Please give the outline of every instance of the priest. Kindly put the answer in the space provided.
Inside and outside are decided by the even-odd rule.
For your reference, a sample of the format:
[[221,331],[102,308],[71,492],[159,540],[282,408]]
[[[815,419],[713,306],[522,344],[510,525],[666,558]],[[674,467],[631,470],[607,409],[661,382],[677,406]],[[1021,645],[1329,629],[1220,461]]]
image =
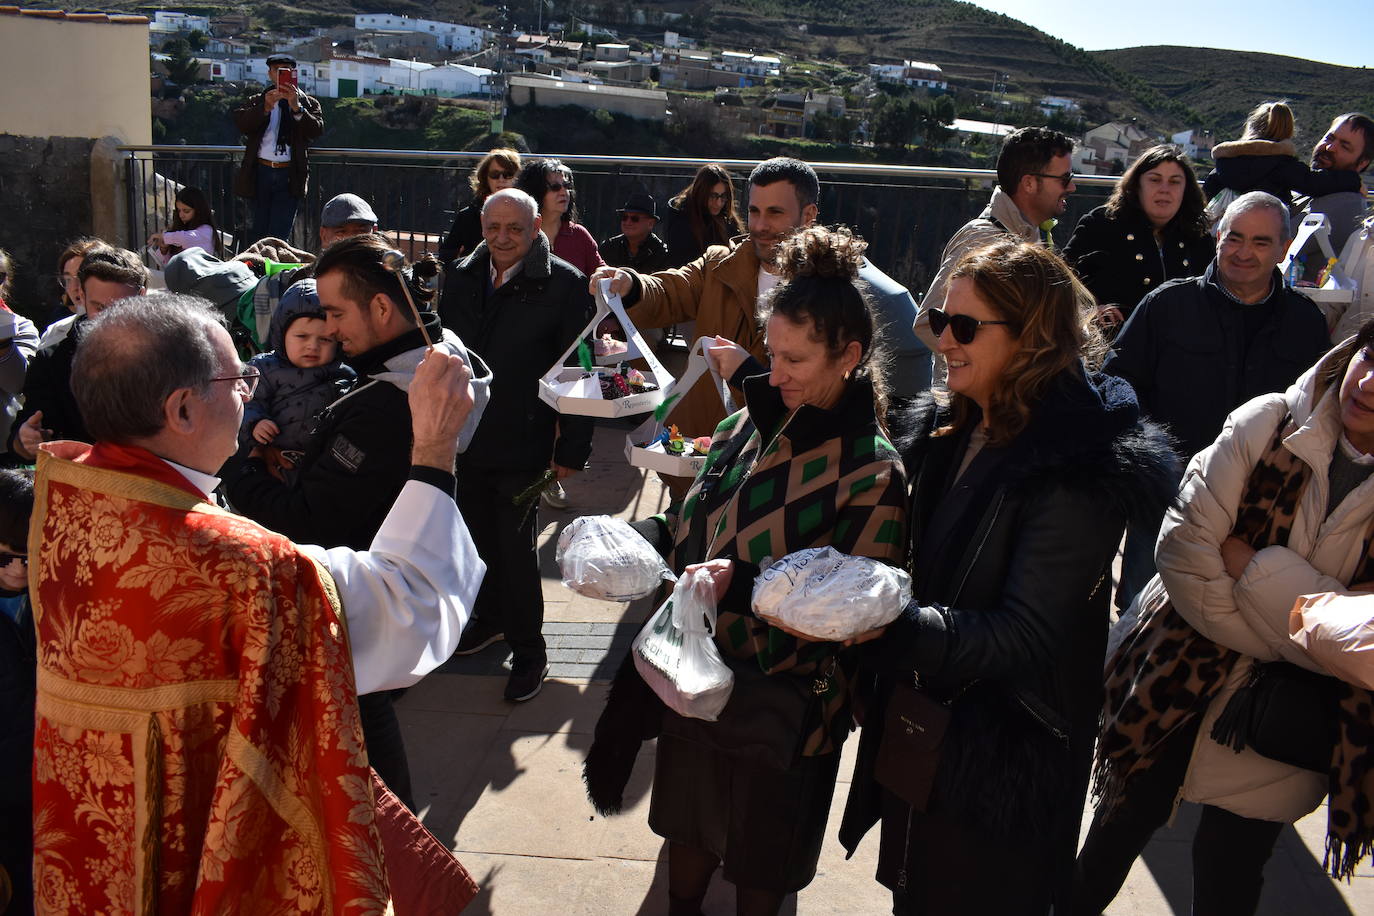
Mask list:
[[357,708],[357,693],[409,686],[452,654],[485,571],[453,499],[456,437],[473,405],[468,370],[460,358],[431,351],[420,365],[408,393],[413,419],[410,478],[367,552],[301,546],[215,505],[216,472],[235,449],[243,406],[256,384],[216,313],[198,298],[167,295],[126,299],[94,319],[74,358],[72,388],[95,444],[47,442],[39,456],[29,564],[39,661],[34,781],[36,912],[230,912],[383,913],[390,898]]

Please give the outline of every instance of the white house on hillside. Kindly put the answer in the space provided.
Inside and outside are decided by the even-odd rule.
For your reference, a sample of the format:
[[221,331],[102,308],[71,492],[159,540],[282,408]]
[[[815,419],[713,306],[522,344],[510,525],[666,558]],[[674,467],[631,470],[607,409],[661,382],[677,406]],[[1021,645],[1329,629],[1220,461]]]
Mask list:
[[424,19],[416,19],[401,14],[381,13],[355,14],[355,28],[362,30],[399,30],[419,32],[435,35],[441,48],[454,51],[476,51],[482,49],[493,34],[482,28],[455,23]]

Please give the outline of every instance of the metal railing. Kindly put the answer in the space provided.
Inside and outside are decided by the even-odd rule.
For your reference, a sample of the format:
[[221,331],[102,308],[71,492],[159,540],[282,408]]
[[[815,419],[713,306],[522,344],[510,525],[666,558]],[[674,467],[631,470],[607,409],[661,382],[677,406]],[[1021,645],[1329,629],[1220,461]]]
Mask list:
[[[918,295],[928,286],[948,237],[986,206],[996,175],[989,170],[851,163],[814,162],[821,181],[820,219],[827,224],[847,224],[868,241],[871,260]],[[317,248],[319,216],[324,202],[338,193],[353,192],[370,201],[381,223],[412,254],[435,249],[452,224],[454,213],[469,200],[468,174],[484,152],[335,149],[311,150],[310,183],[299,209],[292,242],[310,251]],[[250,202],[233,196],[233,178],[244,153],[242,146],[126,146],[130,246],[140,250],[149,234],[166,227],[176,188],[186,183],[203,189],[212,202],[228,255],[244,247],[251,222]],[[696,170],[706,162],[718,161],[738,177],[734,190],[742,212],[748,206],[745,178],[758,160],[548,154],[574,169],[579,219],[599,241],[620,231],[615,211],[632,192],[645,191],[656,197],[661,218],[667,211],[667,200],[687,186]],[[1080,215],[1104,202],[1116,178],[1083,176],[1055,233],[1058,244],[1066,242]]]

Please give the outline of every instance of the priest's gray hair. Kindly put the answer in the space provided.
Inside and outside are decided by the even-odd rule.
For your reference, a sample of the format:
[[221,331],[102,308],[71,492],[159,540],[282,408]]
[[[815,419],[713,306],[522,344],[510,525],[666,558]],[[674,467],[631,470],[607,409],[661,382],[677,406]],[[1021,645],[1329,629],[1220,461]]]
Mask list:
[[1292,239],[1289,209],[1275,196],[1263,191],[1251,191],[1236,197],[1226,209],[1217,226],[1217,238],[1222,239],[1228,232],[1232,222],[1242,214],[1255,209],[1269,209],[1274,213],[1280,228],[1280,242],[1287,243]]
[[157,294],[132,297],[116,302],[84,325],[72,367],[71,388],[87,429],[95,441],[124,444],[157,434],[165,426],[164,403],[173,392],[184,387],[204,392],[211,380],[224,373],[211,339],[211,327],[225,328],[224,316],[208,301],[193,295]]

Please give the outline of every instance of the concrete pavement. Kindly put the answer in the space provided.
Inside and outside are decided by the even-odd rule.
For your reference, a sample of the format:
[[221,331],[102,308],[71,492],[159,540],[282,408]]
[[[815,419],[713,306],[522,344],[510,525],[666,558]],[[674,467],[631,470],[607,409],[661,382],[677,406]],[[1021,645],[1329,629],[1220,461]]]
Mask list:
[[[629,467],[623,457],[623,437],[632,426],[599,425],[591,468],[566,484],[572,507],[560,513],[541,508],[540,550],[552,675],[539,697],[518,706],[504,702],[504,653],[499,645],[471,658],[454,659],[408,692],[398,706],[410,760],[415,796],[427,827],[455,850],[483,890],[465,914],[651,916],[666,913],[666,863],[661,840],[647,828],[647,813],[654,747],[645,746],[628,790],[624,814],[605,819],[594,813],[584,794],[580,767],[612,673],[649,609],[646,601],[626,605],[585,599],[562,587],[552,555],[558,529],[577,515],[605,513],[638,520],[660,510],[665,497],[655,476]],[[1350,884],[1332,882],[1320,869],[1326,813],[1324,807],[1285,832],[1266,871],[1260,916],[1337,916],[1374,913],[1374,870],[1367,862]],[[785,905],[783,914],[882,914],[890,912],[890,897],[873,879],[877,847],[876,829],[848,862],[834,837],[847,788],[857,741],[847,744],[816,881]],[[1119,898],[1107,912],[1113,916],[1162,916],[1189,912],[1189,840],[1196,813],[1184,808],[1175,827],[1159,834],[1135,866]],[[732,890],[717,878],[703,908],[707,915],[734,913]]]

